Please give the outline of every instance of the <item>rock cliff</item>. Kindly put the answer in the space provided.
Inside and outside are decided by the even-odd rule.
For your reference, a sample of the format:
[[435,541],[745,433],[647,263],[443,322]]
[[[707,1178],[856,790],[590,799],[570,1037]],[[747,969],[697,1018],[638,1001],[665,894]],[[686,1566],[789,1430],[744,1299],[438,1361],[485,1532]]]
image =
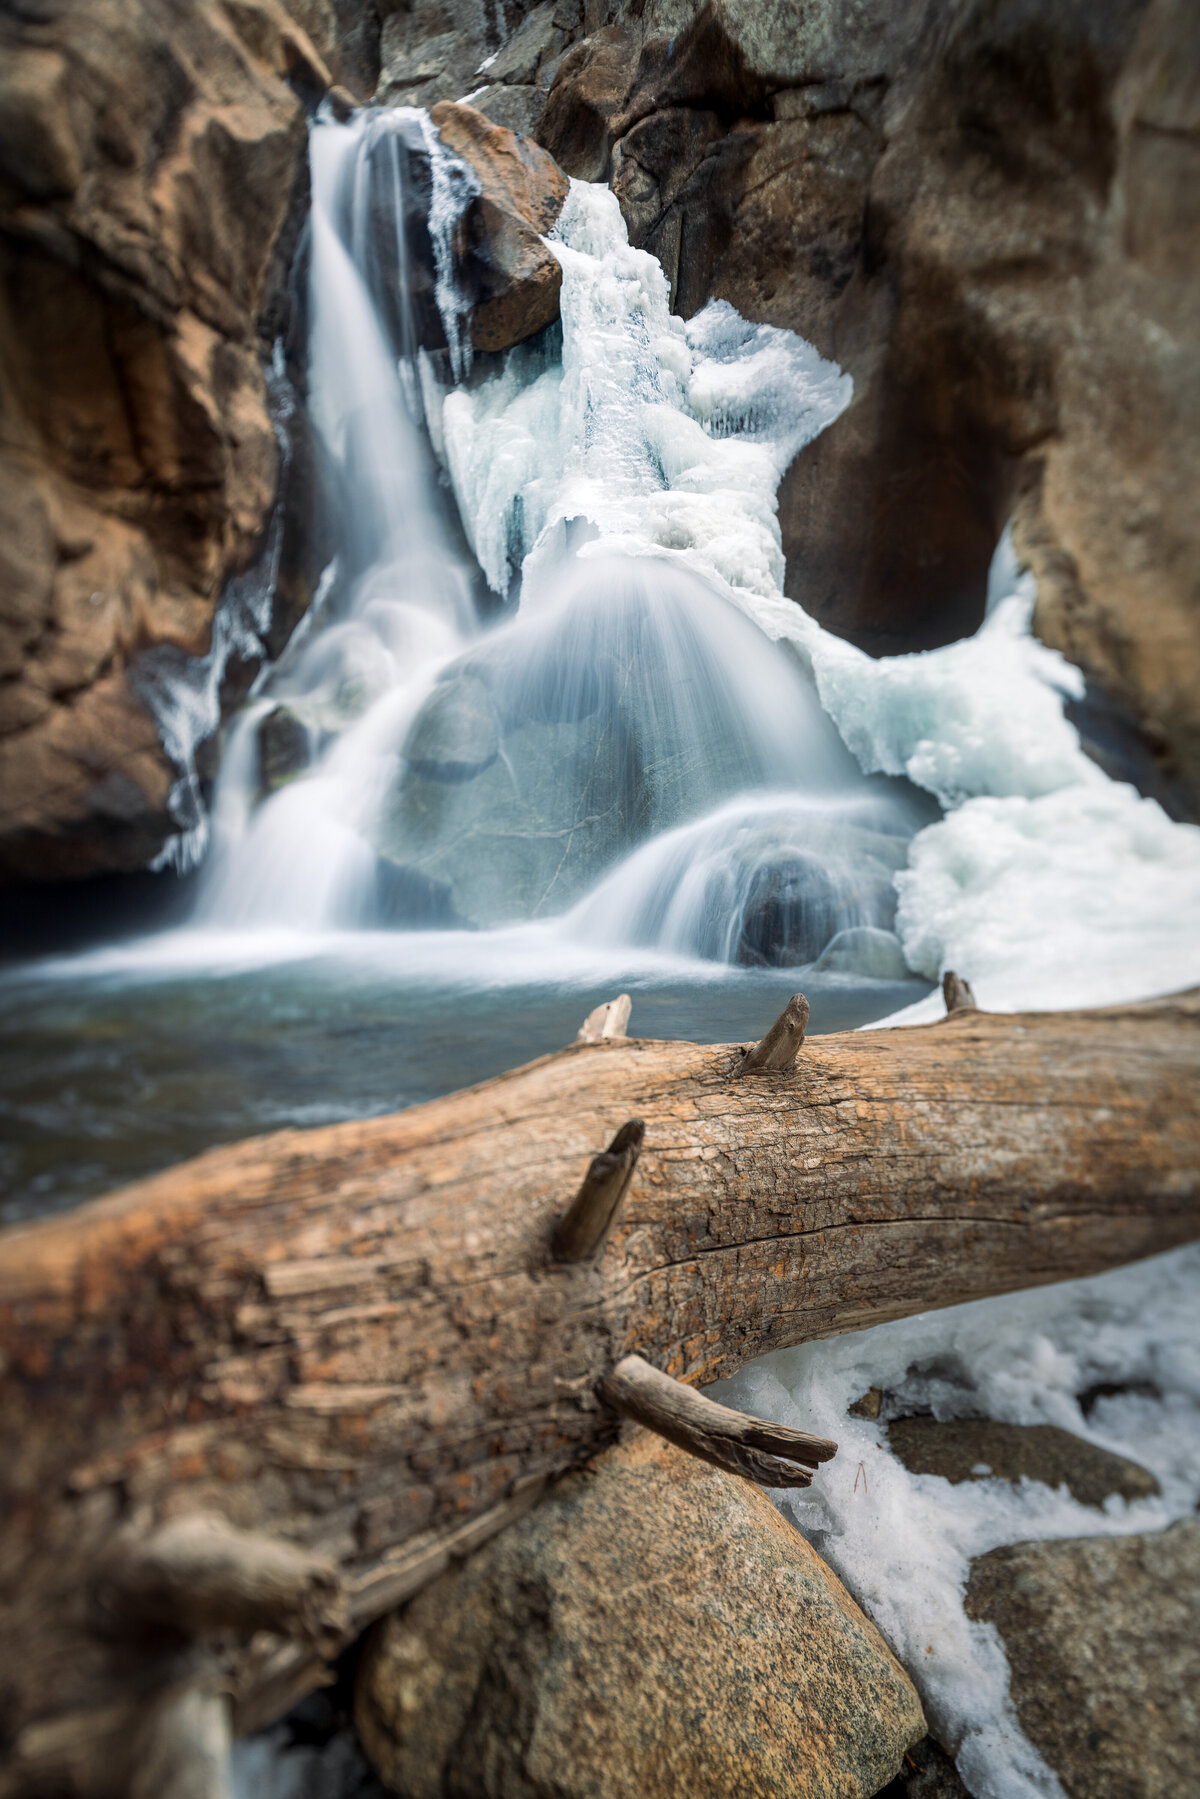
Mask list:
[[276,493],[281,447],[268,409],[263,353],[281,324],[282,284],[298,221],[295,198],[304,178],[305,106],[328,85],[337,47],[333,15],[320,0],[240,0],[236,7],[200,0],[168,10],[144,0],[36,0],[5,12],[0,38],[0,873],[49,878],[145,864],[174,827],[167,805],[176,774],[131,675],[141,652],[158,644],[197,654],[207,648],[224,579],[253,561]]

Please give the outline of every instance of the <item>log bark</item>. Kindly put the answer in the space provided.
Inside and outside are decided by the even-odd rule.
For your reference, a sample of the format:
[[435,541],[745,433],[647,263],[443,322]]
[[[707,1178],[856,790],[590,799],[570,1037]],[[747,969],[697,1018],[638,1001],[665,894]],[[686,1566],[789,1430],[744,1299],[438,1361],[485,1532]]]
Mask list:
[[[610,1441],[619,1423],[598,1392],[622,1358],[635,1354],[692,1386],[716,1379],[763,1352],[936,1306],[1103,1269],[1200,1236],[1200,997],[1065,1015],[990,1016],[965,1007],[935,1026],[808,1039],[793,1068],[741,1077],[743,1048],[613,1039],[574,1047],[471,1090],[399,1115],[226,1147],[70,1214],[0,1235],[0,1677],[8,1745],[0,1764],[0,1794],[115,1793],[102,1745],[123,1744],[168,1688],[232,1693],[236,1729],[266,1722],[323,1675],[312,1605],[307,1627],[249,1630],[246,1614],[211,1616],[201,1634],[104,1606],[105,1581],[136,1536],[178,1547],[171,1520],[203,1516],[303,1551],[323,1629],[344,1605],[344,1641],[532,1502],[543,1483]],[[559,1260],[554,1237],[593,1159],[632,1118],[645,1120],[644,1147],[604,1247],[593,1259]]]

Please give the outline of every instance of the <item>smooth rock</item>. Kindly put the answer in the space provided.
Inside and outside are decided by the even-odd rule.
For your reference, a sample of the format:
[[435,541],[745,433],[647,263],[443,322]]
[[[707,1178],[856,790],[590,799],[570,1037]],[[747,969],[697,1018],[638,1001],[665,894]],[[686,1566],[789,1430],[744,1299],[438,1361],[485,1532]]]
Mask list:
[[1160,1490],[1156,1477],[1141,1465],[1052,1425],[1019,1425],[987,1419],[938,1420],[928,1415],[891,1420],[887,1426],[889,1447],[911,1473],[940,1475],[953,1483],[992,1477],[1015,1482],[1024,1477],[1054,1488],[1065,1486],[1080,1504],[1102,1507],[1111,1494],[1130,1501],[1156,1496]]
[[842,930],[832,937],[813,965],[816,971],[849,974],[882,981],[902,981],[911,977],[899,940],[893,932],[869,926],[859,926]]
[[558,314],[562,278],[560,265],[542,241],[559,214],[568,190],[567,178],[543,148],[467,105],[441,102],[430,113],[444,145],[473,169],[481,190],[466,213],[467,249],[463,274],[474,297],[470,323],[471,345],[482,352],[506,349],[545,328]]
[[1070,1799],[1171,1799],[1195,1790],[1200,1741],[1200,1519],[1192,1517],[1158,1534],[1017,1544],[995,1550],[973,1562],[965,1603],[969,1616],[994,1624],[1003,1639],[1011,1670],[1011,1692],[1021,1727],[1057,1774]]
[[390,1787],[410,1799],[649,1799],[867,1799],[889,1780],[926,1729],[915,1690],[884,1642],[813,1550],[757,1489],[638,1432],[582,1471],[563,1480],[536,1509],[378,1628],[367,1643],[356,1686],[356,1721],[366,1751]]
[[287,705],[279,704],[263,717],[257,728],[260,796],[266,797],[304,772],[312,759],[310,731],[305,722]]

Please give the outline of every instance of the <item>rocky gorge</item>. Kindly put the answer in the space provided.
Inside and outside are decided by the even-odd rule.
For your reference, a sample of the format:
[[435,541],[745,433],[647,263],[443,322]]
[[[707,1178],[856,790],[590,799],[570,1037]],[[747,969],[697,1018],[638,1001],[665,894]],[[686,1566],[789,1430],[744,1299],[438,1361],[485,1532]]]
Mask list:
[[[1186,943],[1200,822],[1200,214],[1200,36],[1186,0],[751,3],[747,0],[136,0],[16,0],[0,20],[0,891],[16,912],[95,909],[112,876],[195,898],[187,932],[0,976],[66,1055],[7,1108],[34,1167],[0,1242],[0,1384],[5,1392],[0,1793],[16,1799],[477,1799],[796,1795],[820,1799],[1176,1799],[1196,1762],[1200,1391],[1195,1379],[1196,993],[1142,1003],[1198,978]],[[75,1199],[148,1175],[61,1218],[44,1218],[99,1074],[122,1099],[87,1125]],[[96,1148],[175,1106],[198,1116],[129,1165]],[[181,1044],[173,1096],[137,1034],[155,1006]],[[609,977],[660,1009],[640,1040]],[[300,970],[326,956],[341,1011]],[[369,1093],[352,1068],[367,1046],[384,1070]]]
[[[1096,752],[1190,818],[1200,793],[1193,485],[1197,458],[1196,41],[1186,0],[1047,9],[1012,0],[958,9],[665,4],[515,7],[325,4],[189,5],[168,25],[155,7],[103,9],[47,2],[14,8],[3,23],[4,482],[3,863],[9,880],[56,879],[146,866],[180,828],[170,804],[181,775],[147,705],[139,670],[148,651],[203,657],[224,591],[256,566],[287,468],[268,610],[245,625],[201,728],[202,765],[211,772],[220,720],[304,613],[321,567],[321,544],[286,521],[311,515],[314,482],[301,405],[273,420],[266,376],[274,343],[289,344],[288,270],[304,228],[304,113],[337,83],[390,104],[459,101],[546,149],[566,175],[613,182],[634,241],[660,256],[685,317],[717,295],[752,319],[794,328],[853,375],[856,397],[842,419],[794,459],[779,497],[789,593],[825,626],[878,653],[925,648],[961,635],[980,620],[990,552],[1006,515],[1038,579],[1037,630],[1088,675],[1079,717]],[[529,235],[508,236],[509,201],[483,197],[475,214],[498,295],[539,256]],[[500,348],[553,317],[554,269],[545,267],[537,301],[481,305],[475,327],[480,348]],[[517,193],[477,126],[445,117],[452,145]],[[553,218],[553,176],[529,224],[535,237]]]

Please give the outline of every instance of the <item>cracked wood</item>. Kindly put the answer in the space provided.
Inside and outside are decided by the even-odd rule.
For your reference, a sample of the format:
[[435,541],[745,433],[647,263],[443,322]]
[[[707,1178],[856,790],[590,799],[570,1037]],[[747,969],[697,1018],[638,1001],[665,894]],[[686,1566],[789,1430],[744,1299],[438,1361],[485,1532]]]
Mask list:
[[[476,1088],[397,1115],[224,1147],[66,1216],[14,1228],[0,1236],[0,1591],[5,1617],[0,1656],[9,1740],[0,1793],[32,1792],[21,1744],[52,1742],[56,1725],[166,1680],[175,1665],[160,1643],[152,1673],[97,1623],[92,1592],[121,1534],[196,1511],[278,1538],[335,1564],[347,1591],[393,1603],[413,1579],[504,1523],[542,1482],[587,1457],[617,1428],[595,1391],[624,1355],[636,1354],[692,1385],[714,1380],[762,1352],[935,1306],[1103,1269],[1198,1235],[1200,1003],[1191,996],[1101,1012],[1001,1017],[963,1008],[936,1026],[808,1039],[793,1070],[736,1079],[742,1048],[616,1039],[576,1046]],[[607,1241],[595,1261],[557,1261],[553,1233],[592,1160],[626,1118],[646,1121],[642,1156]],[[225,1636],[216,1643],[245,1718],[258,1723],[320,1675],[308,1644]]]

